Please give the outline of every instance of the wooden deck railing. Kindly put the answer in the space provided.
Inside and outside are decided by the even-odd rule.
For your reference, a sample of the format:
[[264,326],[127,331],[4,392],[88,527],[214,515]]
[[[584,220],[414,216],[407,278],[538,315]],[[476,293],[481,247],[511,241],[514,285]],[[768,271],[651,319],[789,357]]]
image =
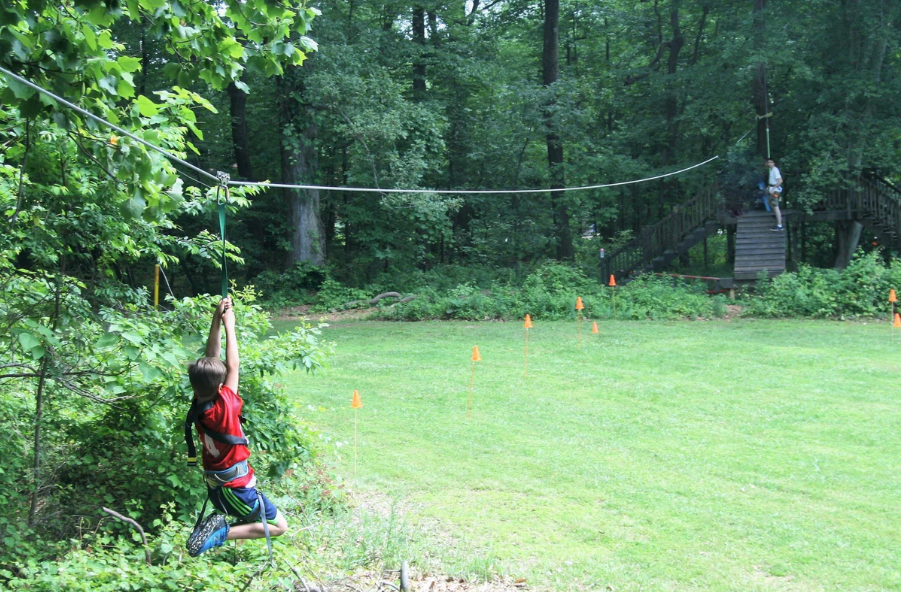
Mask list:
[[820,202],[814,206],[814,210],[827,210],[846,211],[849,219],[861,219],[870,218],[898,233],[901,226],[901,196],[897,189],[877,180],[861,178],[853,186],[841,188],[831,192]]
[[626,277],[634,270],[642,269],[667,250],[674,248],[690,233],[697,229],[705,222],[714,218],[718,210],[723,204],[719,195],[717,183],[713,182],[703,188],[701,192],[687,202],[674,207],[672,212],[655,224],[644,228],[639,235],[620,248],[611,253],[605,253],[602,269],[602,279],[607,280],[611,274],[618,278]]

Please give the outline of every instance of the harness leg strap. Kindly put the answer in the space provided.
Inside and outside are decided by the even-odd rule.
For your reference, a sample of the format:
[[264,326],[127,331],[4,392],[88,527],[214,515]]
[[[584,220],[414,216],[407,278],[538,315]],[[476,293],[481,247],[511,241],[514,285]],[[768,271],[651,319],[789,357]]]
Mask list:
[[258,495],[259,511],[261,518],[264,531],[269,554],[269,559],[272,565],[273,563],[273,553],[272,544],[269,531],[269,525],[267,521],[262,493],[258,490],[257,495]]

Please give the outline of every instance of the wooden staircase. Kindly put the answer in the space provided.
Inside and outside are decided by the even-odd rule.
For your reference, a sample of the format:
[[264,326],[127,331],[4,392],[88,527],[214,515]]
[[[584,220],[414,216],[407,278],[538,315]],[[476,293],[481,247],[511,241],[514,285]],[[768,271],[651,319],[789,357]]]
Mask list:
[[[611,274],[619,281],[638,273],[663,271],[670,263],[723,226],[736,225],[734,278],[725,278],[729,283],[755,281],[760,271],[767,271],[769,278],[784,273],[787,256],[787,231],[772,231],[776,223],[773,213],[765,211],[760,207],[739,215],[737,208],[728,209],[717,183],[713,182],[704,186],[697,195],[685,203],[675,206],[669,214],[655,224],[643,228],[639,234],[617,249],[604,255],[601,260],[601,281],[606,284]],[[899,253],[901,246],[901,207],[900,190],[882,181],[862,178],[850,186],[833,191],[807,211],[783,210],[785,222],[795,231],[795,220],[815,221],[857,220]]]
[[766,211],[748,211],[738,218],[735,253],[734,281],[756,280],[760,272],[766,271],[769,278],[785,272],[786,254],[786,231],[772,231],[777,222],[774,214]]

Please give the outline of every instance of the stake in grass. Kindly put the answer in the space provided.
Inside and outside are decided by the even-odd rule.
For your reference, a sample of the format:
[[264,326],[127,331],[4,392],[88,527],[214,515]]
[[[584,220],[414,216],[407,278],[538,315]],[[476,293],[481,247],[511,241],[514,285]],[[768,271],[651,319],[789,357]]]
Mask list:
[[467,418],[471,417],[470,416],[473,392],[475,369],[476,362],[481,361],[479,350],[477,345],[473,346],[472,359],[472,369],[468,402],[467,407]]
[[888,301],[889,301],[891,305],[891,309],[892,323],[894,323],[895,319],[895,305],[897,302],[897,297],[895,289],[891,289],[890,292]]
[[524,323],[525,333],[525,368],[524,375],[527,379],[528,361],[528,356],[529,334],[528,329],[533,329],[532,320],[529,314],[526,314]]
[[581,318],[582,316],[581,311],[585,308],[581,297],[577,297],[575,308],[577,312],[577,329],[578,349],[581,350]]
[[354,411],[354,479],[357,474],[357,410],[363,407],[363,405],[358,391],[354,389],[352,402],[351,406]]

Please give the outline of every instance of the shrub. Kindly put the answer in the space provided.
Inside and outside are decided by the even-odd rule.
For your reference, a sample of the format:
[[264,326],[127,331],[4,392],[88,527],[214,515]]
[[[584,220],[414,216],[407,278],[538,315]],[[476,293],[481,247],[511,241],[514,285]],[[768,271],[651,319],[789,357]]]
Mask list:
[[270,308],[275,308],[307,303],[311,298],[311,292],[319,289],[328,278],[328,273],[326,269],[306,261],[296,263],[292,268],[281,273],[270,271],[263,272],[254,278],[252,283],[263,296],[263,302]]
[[[87,544],[80,536],[97,528],[104,505],[141,522],[153,534],[167,525],[161,514],[163,508],[184,524],[190,522],[206,491],[196,469],[186,468],[182,426],[191,396],[185,370],[187,362],[202,355],[214,298],[207,296],[171,302],[174,310],[157,312],[134,304],[93,312],[78,295],[78,283],[60,280],[60,307],[54,307],[52,282],[19,276],[7,278],[0,296],[0,323],[11,337],[1,359],[7,368],[48,369],[40,438],[41,468],[35,528],[26,527],[34,484],[32,466],[34,451],[35,379],[7,380],[0,394],[0,428],[9,436],[0,440],[0,452],[6,460],[0,472],[0,530],[4,537],[4,555],[0,566],[52,558],[68,549],[52,543],[76,538],[78,549]],[[316,435],[296,417],[276,378],[292,367],[314,370],[322,365],[331,348],[320,341],[319,329],[306,324],[291,332],[265,338],[271,328],[268,317],[255,303],[252,289],[234,293],[242,371],[240,382],[256,472],[269,489],[291,470],[297,482],[320,475],[316,460]],[[103,528],[111,538],[102,544],[118,545],[117,535],[131,536],[126,525],[111,523]],[[52,310],[60,322],[51,323],[43,314]],[[330,490],[329,484],[321,484],[316,491]],[[319,495],[328,508],[334,501]]]
[[[576,318],[575,306],[577,296],[582,296],[585,306],[582,316],[592,319],[612,318],[613,314],[612,294],[610,290],[572,268],[562,265],[552,264],[541,268],[527,278],[521,289],[504,286],[494,286],[488,290],[479,290],[474,284],[465,283],[443,292],[428,289],[411,302],[383,308],[378,313],[379,318],[402,320],[450,319],[469,320],[520,320],[527,314],[538,320],[562,320]],[[710,318],[723,315],[725,300],[723,296],[708,296],[703,283],[688,284],[682,283],[674,284],[673,278],[647,275],[638,278],[617,290],[617,317],[621,319],[657,319]]]
[[784,273],[770,281],[763,277],[758,282],[755,295],[748,299],[749,314],[761,317],[847,318],[864,317],[878,317],[890,312],[888,300],[889,290],[900,285],[900,260],[895,260],[887,267],[876,252],[865,253],[859,250],[848,267],[842,270],[834,269],[818,269],[803,264],[798,272]]
[[311,311],[326,311],[334,309],[359,308],[364,308],[369,306],[366,301],[374,297],[377,293],[374,288],[367,286],[361,289],[347,287],[328,277],[322,284]]

